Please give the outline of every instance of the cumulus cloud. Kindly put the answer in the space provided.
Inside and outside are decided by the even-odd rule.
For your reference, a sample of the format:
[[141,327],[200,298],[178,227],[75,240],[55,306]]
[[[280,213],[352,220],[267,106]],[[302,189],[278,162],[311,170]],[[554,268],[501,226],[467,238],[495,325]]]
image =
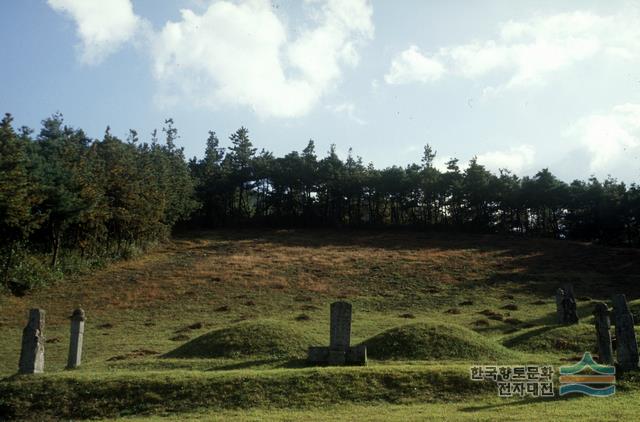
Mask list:
[[345,102],[347,103],[331,104],[326,106],[327,109],[337,115],[344,116],[360,125],[365,125],[367,121],[365,121],[359,117],[356,112],[356,107],[353,103]]
[[137,32],[145,22],[135,14],[130,0],[47,0],[50,7],[56,11],[70,16],[76,23],[78,36],[81,42],[80,49],[80,60],[87,64],[95,64],[99,63],[112,53],[116,51],[124,44],[133,39]]
[[506,169],[516,173],[520,173],[533,165],[535,157],[535,149],[529,145],[521,145],[519,146],[512,147],[507,150],[491,151],[477,156],[478,163],[482,164],[489,169],[495,171],[502,169]]
[[[637,41],[640,36],[640,28],[637,24],[637,18],[633,12],[612,16],[601,16],[592,12],[577,11],[530,19],[526,21],[511,21],[501,24],[496,39],[478,40],[463,44],[443,47],[429,55],[420,54],[414,46],[399,55],[410,54],[418,59],[403,61],[403,73],[409,75],[421,73],[420,69],[427,63],[438,69],[435,73],[439,78],[444,72],[461,77],[473,79],[484,77],[495,72],[502,72],[507,77],[497,89],[510,88],[545,83],[549,75],[588,59],[612,57],[628,60],[637,59],[640,55]],[[398,57],[392,60],[389,76],[398,66]],[[386,82],[394,83],[392,78]]]
[[222,1],[212,3],[201,15],[185,8],[181,13],[181,21],[168,22],[157,36],[153,48],[155,74],[162,87],[161,99],[172,101],[187,100],[208,106],[233,105],[249,106],[263,117],[294,117],[306,114],[339,79],[345,66],[355,66],[358,62],[358,46],[373,36],[372,9],[367,0],[329,0],[320,4],[311,1],[305,4],[314,11],[315,27],[303,28],[297,39],[289,40],[286,26],[275,13],[270,2],[266,0],[251,0],[241,3]]
[[413,45],[396,56],[392,61],[390,69],[383,79],[389,84],[405,84],[415,82],[419,82],[423,83],[438,80],[444,74],[445,70],[444,66],[437,60],[427,57],[421,53],[417,46]]
[[609,112],[589,115],[577,121],[566,132],[567,136],[577,141],[578,145],[588,152],[590,157],[590,170],[597,174],[605,174],[626,166],[638,167],[638,157],[640,153],[640,104],[629,103],[613,107]]

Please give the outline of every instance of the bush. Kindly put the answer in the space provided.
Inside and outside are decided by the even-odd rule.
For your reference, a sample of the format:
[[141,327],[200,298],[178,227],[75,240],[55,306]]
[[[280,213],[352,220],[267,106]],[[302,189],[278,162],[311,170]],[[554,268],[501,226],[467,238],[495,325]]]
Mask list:
[[20,296],[24,295],[28,290],[41,286],[49,284],[58,280],[63,276],[60,270],[52,270],[47,264],[47,259],[42,256],[29,254],[24,251],[18,251],[13,255],[12,264],[8,270],[6,276],[5,288],[15,295]]

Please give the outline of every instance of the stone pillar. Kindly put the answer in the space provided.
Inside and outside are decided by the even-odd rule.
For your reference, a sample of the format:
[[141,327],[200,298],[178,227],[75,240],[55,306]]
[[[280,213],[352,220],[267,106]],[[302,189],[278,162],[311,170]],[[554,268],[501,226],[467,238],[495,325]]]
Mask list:
[[562,324],[564,320],[564,313],[562,303],[564,296],[564,291],[562,288],[558,288],[555,295],[556,305],[556,309],[557,313],[558,323]]
[[577,308],[572,285],[570,284],[564,284],[556,291],[556,300],[558,319],[559,323],[567,325],[578,323]]
[[352,312],[352,307],[350,303],[341,301],[330,304],[330,334],[329,357],[329,364],[344,364],[350,345],[350,339]]
[[633,317],[628,308],[626,298],[624,294],[615,294],[612,299],[614,308],[615,322],[615,328],[617,344],[616,352],[619,368],[624,371],[637,369],[639,357]]
[[330,305],[330,343],[329,347],[323,347],[313,346],[309,347],[308,352],[307,361],[312,364],[333,365],[367,365],[367,347],[363,344],[352,347],[350,345],[350,341],[352,314],[352,306],[347,302],[336,302]]
[[71,320],[71,326],[70,345],[67,365],[67,369],[73,369],[78,367],[81,363],[85,317],[84,309],[76,309],[70,318]]
[[600,363],[606,365],[614,365],[614,361],[610,328],[611,327],[610,320],[610,313],[606,304],[602,302],[596,304],[593,312],[595,320],[595,324],[598,348]]
[[44,335],[45,319],[45,311],[41,309],[31,309],[29,312],[29,320],[27,325],[23,330],[20,358],[19,361],[19,374],[31,374],[44,372],[44,349],[45,339]]

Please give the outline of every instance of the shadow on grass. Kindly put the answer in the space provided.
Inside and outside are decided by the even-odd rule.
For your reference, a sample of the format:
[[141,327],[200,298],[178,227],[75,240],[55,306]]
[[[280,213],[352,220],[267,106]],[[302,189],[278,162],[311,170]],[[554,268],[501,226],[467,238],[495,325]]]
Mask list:
[[[563,325],[558,324],[558,317],[556,312],[551,312],[541,317],[526,321],[526,323],[536,326],[539,325],[556,325],[556,327],[551,328],[557,328]],[[576,311],[578,316],[581,321],[587,320],[592,317],[593,310],[595,306],[595,302],[582,302],[576,305]]]
[[507,340],[503,343],[505,347],[509,347],[510,348],[515,346],[521,343],[541,335],[550,330],[560,327],[560,325],[555,326],[545,326],[534,329],[513,337]]
[[308,365],[305,359],[292,359],[284,360],[281,358],[266,358],[260,359],[233,363],[226,365],[217,366],[214,368],[210,368],[209,371],[230,370],[249,369],[261,366],[266,366],[268,365],[274,368],[291,368],[293,369],[307,367]]
[[0,382],[11,382],[17,380],[18,380],[25,377],[18,373],[16,373],[11,375],[10,375],[3,378],[0,378]]

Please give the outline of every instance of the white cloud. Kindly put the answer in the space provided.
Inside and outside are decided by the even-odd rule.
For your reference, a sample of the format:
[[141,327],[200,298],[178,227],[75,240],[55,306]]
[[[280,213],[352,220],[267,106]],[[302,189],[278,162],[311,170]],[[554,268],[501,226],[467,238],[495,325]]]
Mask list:
[[365,125],[367,123],[357,115],[355,105],[352,103],[341,103],[339,104],[327,105],[326,108],[330,111],[338,115],[345,116],[355,122],[361,125]]
[[[445,68],[448,73],[462,77],[474,79],[484,77],[496,72],[502,72],[507,78],[496,88],[491,88],[487,92],[494,92],[504,89],[545,83],[551,74],[586,60],[613,57],[625,60],[637,60],[640,56],[640,49],[637,41],[640,37],[640,28],[635,10],[613,16],[601,16],[591,12],[579,11],[535,18],[525,21],[509,21],[500,25],[499,32],[495,39],[481,40],[441,48],[428,57],[418,52],[417,47],[413,46],[393,59],[387,82],[392,83],[396,80],[409,82],[439,79]],[[421,72],[420,68],[433,68],[433,74],[426,71]],[[421,74],[425,74],[422,78],[414,76]],[[398,60],[405,55],[406,59]]]
[[78,35],[81,41],[81,49],[80,58],[82,62],[89,64],[97,64],[109,55],[119,49],[122,45],[131,40],[144,22],[134,12],[130,0],[47,0],[50,7],[59,12],[67,14],[76,22]]
[[[546,75],[598,54],[610,44],[615,45],[614,34],[617,30],[614,18],[604,18],[589,12],[575,12],[534,19],[526,22],[509,21],[502,26],[498,42],[492,40],[481,44],[475,43],[442,50],[441,54],[448,55],[454,61],[457,71],[467,77],[477,77],[500,68],[510,70],[511,76],[505,86],[510,87],[543,82]],[[631,40],[627,40],[627,46],[631,45]]]
[[405,84],[415,82],[425,83],[437,80],[444,74],[445,70],[444,66],[437,60],[427,57],[421,53],[417,46],[413,45],[396,56],[393,60],[389,72],[383,77],[388,84]]
[[178,22],[168,22],[156,38],[153,49],[155,75],[160,82],[162,91],[159,97],[164,101],[188,101],[206,106],[235,105],[249,106],[263,117],[297,117],[305,114],[316,105],[320,98],[339,81],[344,66],[355,66],[358,62],[357,46],[373,37],[372,10],[367,0],[329,0],[320,5],[313,1],[305,4],[314,8],[315,27],[302,29],[301,34],[294,40],[289,40],[287,29],[268,0],[250,0],[242,3],[223,1],[212,3],[201,15],[186,9],[181,11],[182,19]]
[[468,78],[473,78],[477,76],[483,75],[495,69],[506,66],[509,61],[509,53],[505,47],[497,44],[494,40],[481,43],[477,42],[443,49],[439,52],[439,56],[443,59],[449,60],[453,62],[452,68],[457,72]]
[[640,150],[640,104],[629,104],[614,106],[609,113],[595,114],[582,118],[570,127],[565,134],[570,137],[577,140],[578,144],[590,154],[590,170],[601,175],[618,170],[620,166],[628,165],[638,167],[638,161],[630,162],[630,160],[637,160]]
[[535,149],[529,145],[519,145],[521,146],[512,147],[507,150],[488,152],[477,156],[478,163],[482,164],[489,169],[495,171],[502,169],[507,169],[515,173],[519,173],[531,166],[534,162],[535,154]]

